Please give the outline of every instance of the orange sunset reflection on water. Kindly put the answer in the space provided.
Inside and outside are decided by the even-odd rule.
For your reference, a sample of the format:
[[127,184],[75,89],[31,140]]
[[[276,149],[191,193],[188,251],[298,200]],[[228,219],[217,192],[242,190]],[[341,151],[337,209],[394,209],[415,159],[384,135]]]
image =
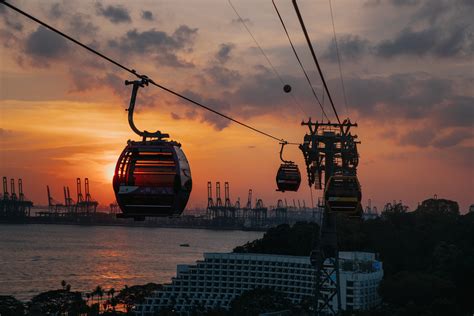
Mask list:
[[[63,225],[33,225],[19,227],[12,225],[1,227],[0,236],[2,250],[9,255],[0,259],[4,269],[0,270],[0,295],[13,295],[19,299],[26,300],[41,292],[59,288],[61,280],[65,280],[73,290],[90,293],[99,285],[106,291],[113,287],[117,292],[126,285],[130,286],[149,283],[167,283],[176,273],[176,264],[192,264],[197,260],[201,259],[204,252],[229,252],[236,246],[244,244],[262,236],[262,232],[226,231],[211,231],[195,229],[163,229],[136,227],[122,227]],[[179,247],[184,243],[188,243],[190,247]],[[17,267],[28,267],[21,270]]]

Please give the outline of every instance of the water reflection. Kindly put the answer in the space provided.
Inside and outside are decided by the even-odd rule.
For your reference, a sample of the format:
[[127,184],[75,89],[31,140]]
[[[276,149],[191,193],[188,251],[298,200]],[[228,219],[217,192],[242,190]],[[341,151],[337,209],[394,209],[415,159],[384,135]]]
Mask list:
[[[99,227],[64,225],[0,225],[0,295],[12,295],[24,300],[43,291],[59,288],[62,279],[71,284],[73,290],[92,291],[98,284],[107,289],[113,287],[118,290],[125,285],[143,284],[148,282],[165,283],[175,274],[177,263],[192,263],[201,258],[203,252],[219,252],[230,251],[236,246],[260,237],[262,233],[256,232],[143,228],[137,227]],[[191,247],[182,247],[178,245],[187,243]]]

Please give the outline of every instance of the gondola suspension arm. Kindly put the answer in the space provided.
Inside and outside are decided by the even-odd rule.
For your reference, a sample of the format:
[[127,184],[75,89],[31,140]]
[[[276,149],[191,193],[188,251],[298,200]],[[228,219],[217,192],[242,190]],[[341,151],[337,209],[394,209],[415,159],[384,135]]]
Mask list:
[[280,159],[283,163],[288,164],[292,164],[295,162],[287,160],[286,161],[283,157],[283,154],[284,146],[288,144],[288,142],[281,142],[280,145],[281,143],[280,155]]
[[150,80],[146,76],[142,76],[140,80],[129,81],[127,80],[125,81],[125,85],[133,85],[129,108],[125,110],[128,111],[128,121],[131,128],[136,134],[143,137],[144,142],[148,138],[159,138],[157,139],[169,138],[169,134],[161,133],[158,129],[156,132],[140,131],[136,126],[133,120],[133,117],[136,100],[137,94],[140,87],[148,86]]

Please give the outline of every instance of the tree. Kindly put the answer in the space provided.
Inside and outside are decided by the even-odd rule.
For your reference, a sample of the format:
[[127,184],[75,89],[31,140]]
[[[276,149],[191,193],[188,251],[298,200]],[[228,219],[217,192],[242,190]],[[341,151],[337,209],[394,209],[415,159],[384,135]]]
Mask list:
[[30,311],[37,311],[40,315],[57,314],[62,314],[77,315],[88,311],[88,307],[82,297],[82,293],[67,291],[64,289],[55,290],[49,291],[36,295],[29,303],[30,314],[35,315]]
[[287,299],[284,294],[268,288],[257,288],[243,293],[243,294],[231,301],[229,313],[230,315],[243,316],[260,315],[258,314],[269,312],[288,311],[295,310],[295,307],[290,300]]
[[95,289],[94,291],[97,296],[97,302],[99,305],[100,306],[101,301],[104,294],[104,292],[102,288],[98,285]]
[[299,222],[290,227],[288,224],[282,224],[270,229],[264,234],[263,238],[255,240],[244,245],[235,248],[233,252],[240,253],[260,253],[277,254],[290,255],[305,256],[309,255],[315,240],[319,234],[319,227],[316,223]]
[[12,296],[1,296],[0,294],[0,315],[5,316],[11,316],[24,315],[25,307],[23,303]]
[[458,310],[454,295],[455,293],[455,288],[453,283],[434,275],[420,272],[402,272],[383,280],[380,286],[380,292],[385,302],[397,308],[401,315],[458,315]]
[[130,312],[133,306],[144,301],[146,297],[151,296],[153,292],[162,288],[162,285],[153,283],[147,283],[149,284],[130,286],[132,287],[125,286],[119,293],[116,297],[118,303],[123,304],[126,308],[127,312]]

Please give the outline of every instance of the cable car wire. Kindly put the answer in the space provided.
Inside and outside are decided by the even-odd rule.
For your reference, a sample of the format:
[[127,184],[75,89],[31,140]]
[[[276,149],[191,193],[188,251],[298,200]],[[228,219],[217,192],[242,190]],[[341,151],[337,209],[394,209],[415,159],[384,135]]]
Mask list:
[[[274,66],[265,52],[261,46],[258,42],[248,26],[247,25],[244,20],[238,12],[234,5],[232,4],[231,0],[228,0],[228,2],[231,7],[238,18],[238,19],[242,24],[259,49],[261,53],[264,57],[269,65],[272,69],[274,73],[278,78],[282,84],[283,85],[285,85],[285,83],[281,76]],[[296,98],[293,94],[290,94],[294,102],[305,116],[309,116],[308,115]]]
[[118,67],[128,72],[141,79],[146,78],[149,82],[149,83],[165,91],[189,102],[204,109],[242,126],[260,134],[268,137],[279,142],[285,142],[285,140],[277,137],[253,127],[229,116],[219,112],[201,103],[172,90],[156,82],[144,75],[139,74],[136,70],[129,68],[86,45],[48,24],[44,22],[4,0],[0,0],[0,2],[8,7],[54,32],[94,54],[104,59]]
[[296,0],[292,0],[293,5],[297,14],[299,21],[309,47],[314,61],[317,67],[322,82],[325,89],[335,115],[338,122],[341,126],[341,130],[342,128],[341,122],[330,93],[328,87],[317,58],[313,47],[310,39],[305,25],[301,14],[298,6]]
[[283,28],[285,32],[293,51],[296,58],[302,70],[315,98],[320,106],[321,110],[322,110],[323,116],[325,116],[328,121],[329,119],[324,109],[324,107],[317,95],[315,90],[309,77],[302,63],[290,37],[285,24],[274,1],[275,0],[272,0],[273,5],[279,18]]
[[334,40],[336,51],[338,62],[340,76],[341,84],[344,100],[345,107],[346,111],[346,115],[349,116],[348,106],[346,94],[345,87],[342,70],[341,61],[338,45],[335,27],[335,25],[331,0],[328,0],[330,9],[330,13],[331,17],[333,30],[334,36]]

